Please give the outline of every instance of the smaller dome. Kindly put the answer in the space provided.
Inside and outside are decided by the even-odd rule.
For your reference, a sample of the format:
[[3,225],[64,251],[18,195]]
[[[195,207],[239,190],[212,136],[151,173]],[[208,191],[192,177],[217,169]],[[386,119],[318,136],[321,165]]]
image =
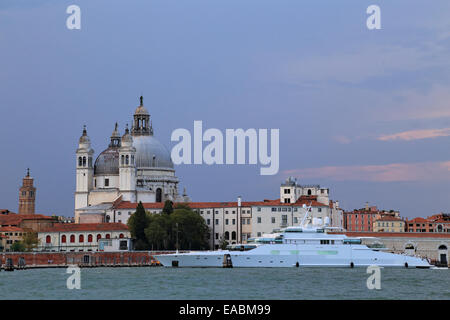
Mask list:
[[149,115],[148,111],[147,110],[143,105],[143,96],[141,96],[140,99],[140,105],[136,108],[135,113],[135,115]]
[[133,139],[130,133],[129,134],[128,124],[125,131],[125,133],[122,137],[122,145],[125,146],[132,146],[133,140]]
[[86,125],[85,127],[84,125],[83,132],[83,133],[79,140],[79,143],[82,144],[90,144],[90,139],[87,135]]
[[108,148],[101,153],[97,158],[94,165],[94,175],[115,175],[119,174],[119,152],[118,148]]

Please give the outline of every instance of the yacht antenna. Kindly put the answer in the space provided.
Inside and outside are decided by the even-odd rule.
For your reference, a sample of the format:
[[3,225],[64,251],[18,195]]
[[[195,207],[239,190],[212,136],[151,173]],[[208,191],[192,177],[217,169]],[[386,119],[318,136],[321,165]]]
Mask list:
[[303,209],[307,210],[306,211],[306,212],[300,224],[300,226],[304,227],[304,223],[307,217],[312,205],[312,203],[311,201],[309,206],[306,206],[306,204],[303,204]]

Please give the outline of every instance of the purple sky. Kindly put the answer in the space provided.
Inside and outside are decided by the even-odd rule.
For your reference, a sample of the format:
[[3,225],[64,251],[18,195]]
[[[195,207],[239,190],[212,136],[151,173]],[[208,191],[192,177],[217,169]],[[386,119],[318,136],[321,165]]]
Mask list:
[[[260,176],[259,165],[232,166],[182,165],[176,167],[176,173],[194,201],[229,201],[241,195],[244,201],[279,198],[279,183],[291,174],[303,184],[319,184],[330,189],[332,199],[338,200],[345,209],[362,208],[366,201],[381,208],[400,210],[402,216],[412,217],[450,211],[450,23],[448,17],[450,2],[434,0],[432,8],[429,1],[375,1],[381,7],[382,29],[371,31],[366,28],[366,9],[373,1],[224,0],[122,1],[3,0],[0,4],[0,128],[1,153],[0,207],[16,211],[18,204],[18,187],[29,166],[37,188],[37,212],[73,216],[75,179],[75,151],[82,127],[86,123],[96,155],[106,148],[116,120],[121,132],[130,121],[141,94],[152,117],[156,137],[171,150],[170,135],[175,128],[193,129],[193,120],[202,120],[205,128],[280,128],[280,173],[274,176]],[[72,4],[80,5],[82,13],[82,30],[67,30],[66,25],[66,7]]]

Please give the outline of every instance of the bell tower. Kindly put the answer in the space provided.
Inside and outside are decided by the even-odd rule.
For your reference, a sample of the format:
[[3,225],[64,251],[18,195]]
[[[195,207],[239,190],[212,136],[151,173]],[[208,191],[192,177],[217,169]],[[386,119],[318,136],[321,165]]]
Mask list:
[[79,140],[78,148],[76,151],[76,181],[75,204],[75,219],[77,223],[78,221],[77,209],[88,206],[88,201],[89,193],[93,188],[93,163],[92,158],[94,151],[91,147],[91,143],[89,138],[87,134],[86,126],[84,126],[83,133]]
[[33,185],[34,179],[30,176],[29,169],[28,167],[26,178],[24,176],[22,185],[19,190],[19,207],[18,214],[35,214],[35,201],[36,189]]
[[135,156],[136,150],[133,146],[133,139],[131,135],[127,125],[125,133],[122,138],[122,142],[121,146],[119,150],[119,187],[124,201],[136,202],[136,173]]

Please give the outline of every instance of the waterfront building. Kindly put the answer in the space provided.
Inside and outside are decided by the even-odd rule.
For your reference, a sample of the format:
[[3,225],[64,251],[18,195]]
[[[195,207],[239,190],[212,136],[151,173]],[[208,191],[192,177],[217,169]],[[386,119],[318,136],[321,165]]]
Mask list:
[[15,226],[11,226],[7,227],[0,227],[0,252],[9,252],[13,244],[22,240],[25,232],[22,228],[14,227]]
[[131,236],[127,226],[121,223],[80,224],[70,223],[66,224],[58,223],[51,227],[41,230],[38,234],[39,243],[37,251],[64,252],[101,251],[101,247],[99,247],[100,240],[120,239],[127,240],[131,238]]
[[406,220],[406,232],[425,232],[446,233],[450,233],[450,214],[440,213],[441,214],[436,214],[429,217],[425,218],[418,217],[410,220]]
[[373,231],[376,232],[405,232],[405,221],[398,217],[385,215],[379,218],[373,222]]
[[22,185],[19,190],[19,207],[18,214],[35,214],[35,205],[36,189],[33,184],[34,180],[30,175],[29,169],[27,169],[27,173],[23,180]]
[[28,232],[37,232],[44,228],[49,227],[58,222],[57,217],[53,217],[39,214],[28,214],[28,215],[9,212],[8,214],[0,215],[0,227],[17,227],[22,229]]
[[390,211],[383,210],[379,210],[376,206],[369,206],[367,202],[365,208],[357,209],[352,210],[354,211],[344,212],[343,215],[343,224],[344,228],[348,231],[365,232],[370,232],[374,231],[373,227],[375,221],[385,216],[392,217],[399,217],[399,211],[390,210]]
[[149,113],[143,104],[143,97],[140,96],[140,105],[136,108],[133,118],[133,124],[130,131],[127,127],[123,136],[119,135],[117,122],[111,136],[109,146],[93,160],[94,151],[91,147],[91,143],[86,128],[84,128],[76,153],[76,180],[75,203],[75,222],[79,223],[83,220],[79,216],[84,214],[88,215],[97,209],[103,212],[102,204],[111,205],[120,198],[123,201],[153,203],[162,203],[166,200],[177,202],[190,201],[186,194],[180,196],[178,192],[179,179],[175,175],[175,169],[169,151],[155,137]]

